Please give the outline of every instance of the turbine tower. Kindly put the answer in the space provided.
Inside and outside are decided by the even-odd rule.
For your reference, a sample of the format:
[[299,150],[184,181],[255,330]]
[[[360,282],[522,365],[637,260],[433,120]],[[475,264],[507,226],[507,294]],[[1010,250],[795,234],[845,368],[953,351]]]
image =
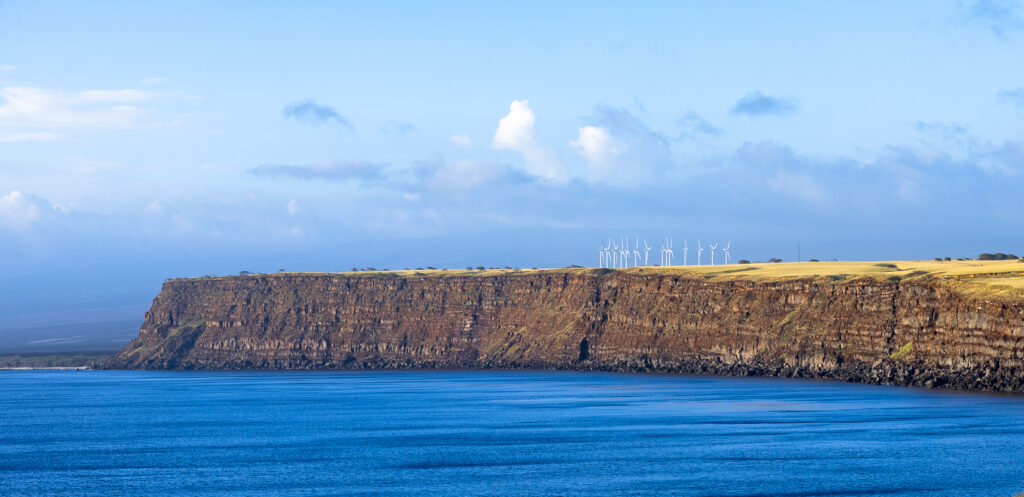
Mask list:
[[634,266],[639,266],[640,255],[639,248],[639,238],[636,238],[635,245],[633,250]]
[[703,250],[702,244],[701,243],[699,239],[698,240],[698,245],[697,250],[698,248],[697,261],[697,265],[700,266],[701,264],[701,258]]
[[622,262],[622,267],[627,268],[629,267],[629,257],[630,253],[628,245],[628,241],[623,237],[620,254]]
[[684,262],[683,266],[687,266],[688,264],[688,249],[686,239],[683,240],[684,244],[683,250],[684,254]]
[[673,246],[673,240],[669,237],[668,241],[666,253],[667,263],[668,267],[672,265],[672,260],[674,257],[674,253],[672,248]]
[[725,264],[728,265],[730,256],[729,253],[729,249],[732,241],[728,241],[726,246],[723,250],[725,257]]
[[610,240],[612,248],[611,254],[612,256],[612,267],[617,269],[618,265],[618,251],[619,247],[614,241]]
[[610,238],[607,241],[607,245],[603,249],[604,253],[605,267],[611,267],[612,258],[611,247],[612,242]]
[[715,249],[716,251],[718,247],[718,243],[717,241],[714,245],[710,244],[708,246],[711,250],[710,249],[711,255],[711,264],[713,267],[714,263],[714,259]]
[[650,250],[654,247],[649,246],[645,239],[644,242],[645,251],[644,258],[644,266],[648,266],[648,260]]

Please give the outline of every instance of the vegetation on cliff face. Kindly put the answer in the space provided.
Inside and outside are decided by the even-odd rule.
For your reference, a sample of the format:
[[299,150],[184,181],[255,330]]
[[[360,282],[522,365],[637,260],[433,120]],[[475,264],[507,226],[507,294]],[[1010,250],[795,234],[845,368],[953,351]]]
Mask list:
[[1020,278],[994,263],[952,264],[941,269],[899,262],[884,266],[874,263],[812,263],[819,271],[803,275],[803,265],[785,264],[673,268],[448,271],[370,272],[330,274],[297,273],[169,280],[155,300],[137,339],[104,365],[122,368],[371,368],[386,367],[559,368],[833,377],[856,381],[1019,391],[1024,389],[1024,337],[1024,298],[1013,297],[1016,288],[972,281],[996,277]]

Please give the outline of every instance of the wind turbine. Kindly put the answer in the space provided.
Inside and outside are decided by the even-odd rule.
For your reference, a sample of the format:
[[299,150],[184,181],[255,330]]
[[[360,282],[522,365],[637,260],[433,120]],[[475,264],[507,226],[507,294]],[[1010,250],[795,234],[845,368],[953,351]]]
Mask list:
[[648,266],[648,259],[650,250],[654,247],[649,246],[645,238],[644,243],[645,250],[644,259],[644,266]]
[[623,237],[620,255],[622,259],[622,267],[627,268],[629,267],[629,257],[630,253],[628,245],[628,241]]
[[714,254],[716,249],[717,251],[718,243],[717,241],[714,245],[710,244],[708,246],[711,250],[711,264],[713,267],[714,263]]
[[633,252],[634,262],[634,266],[639,266],[640,255],[639,248],[639,238],[636,238],[635,244]]
[[701,264],[701,257],[703,250],[702,244],[701,243],[699,239],[698,240],[698,245],[697,249],[698,249],[697,261],[697,265],[700,266]]
[[729,248],[731,244],[731,241],[728,241],[726,246],[723,250],[725,257],[725,264],[728,265],[729,263]]
[[674,257],[674,253],[672,248],[673,246],[673,241],[670,237],[668,240],[668,244],[666,252],[667,258],[667,265],[671,266],[672,264],[672,260]]
[[605,266],[605,249],[604,244],[602,241],[599,245],[599,268],[604,268]]
[[612,263],[613,261],[612,267],[614,268],[618,267],[618,251],[619,247],[615,242],[610,240],[612,248]]
[[684,246],[683,250],[684,254],[684,266],[688,265],[688,249],[686,239],[683,240]]

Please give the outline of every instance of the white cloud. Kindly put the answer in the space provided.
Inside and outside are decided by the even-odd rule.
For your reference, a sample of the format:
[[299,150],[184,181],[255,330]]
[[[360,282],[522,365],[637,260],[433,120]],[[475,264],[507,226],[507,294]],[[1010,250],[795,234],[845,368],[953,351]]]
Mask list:
[[289,215],[296,215],[299,210],[299,205],[295,199],[291,199],[288,203],[286,207],[286,211],[287,211]]
[[493,140],[495,147],[499,149],[519,150],[535,144],[534,132],[535,120],[535,115],[530,108],[527,100],[511,102],[509,114],[501,119]]
[[59,133],[47,132],[15,132],[17,133],[4,134],[0,134],[0,142],[9,143],[16,142],[39,141],[54,141],[63,139],[65,136]]
[[47,201],[33,195],[22,193],[17,189],[5,196],[0,198],[0,226],[5,226],[19,230],[23,230],[38,222],[49,212],[57,210]]
[[61,129],[74,128],[103,129],[132,129],[156,126],[163,124],[151,119],[151,109],[140,105],[157,99],[163,96],[158,93],[134,89],[112,90],[93,90],[74,92],[27,87],[2,87],[0,91],[0,127]]
[[472,141],[466,133],[452,135],[449,139],[450,142],[459,146],[467,147],[472,145]]
[[8,72],[16,70],[16,66],[12,65],[0,65],[0,72]]
[[594,126],[585,126],[578,129],[578,138],[569,143],[586,159],[588,166],[588,176],[591,181],[597,181],[609,179],[614,172],[613,163],[622,150],[620,146],[615,143],[607,128]]
[[515,151],[524,155],[525,169],[529,174],[557,183],[565,183],[568,179],[568,174],[558,157],[557,152],[550,148],[541,146],[536,142],[535,133],[535,116],[527,100],[512,101],[509,114],[501,119],[493,139],[493,145],[495,149]]
[[664,180],[666,174],[674,167],[671,150],[667,141],[660,133],[652,129],[625,109],[602,106],[598,106],[592,119],[597,125],[588,125],[578,129],[578,138],[569,142],[587,162],[587,179],[592,182],[603,182],[628,187],[647,185]]

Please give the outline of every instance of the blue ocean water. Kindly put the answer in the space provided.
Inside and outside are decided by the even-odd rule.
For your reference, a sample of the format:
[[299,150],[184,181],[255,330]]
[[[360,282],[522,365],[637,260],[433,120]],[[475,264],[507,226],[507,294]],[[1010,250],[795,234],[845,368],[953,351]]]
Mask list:
[[0,375],[0,494],[89,496],[154,495],[598,495],[761,496],[1010,496],[1024,489],[1024,398],[797,380],[552,372],[415,371],[409,372],[206,372],[2,371]]

